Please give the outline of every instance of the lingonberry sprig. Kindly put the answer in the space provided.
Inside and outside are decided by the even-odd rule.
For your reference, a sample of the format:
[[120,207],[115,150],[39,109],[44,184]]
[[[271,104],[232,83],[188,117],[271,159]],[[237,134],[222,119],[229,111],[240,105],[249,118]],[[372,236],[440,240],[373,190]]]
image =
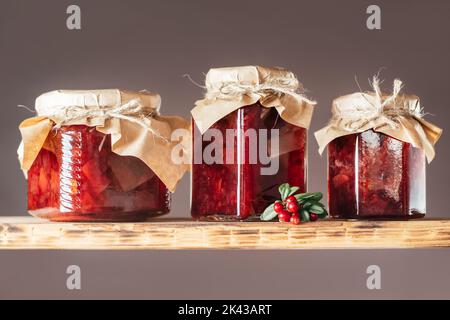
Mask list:
[[267,207],[260,217],[261,221],[270,221],[276,218],[281,222],[290,222],[293,224],[298,224],[301,222],[314,221],[325,218],[328,214],[324,206],[320,201],[323,196],[321,192],[307,193],[297,193],[300,187],[290,186],[287,182],[279,186],[279,191],[282,199],[276,201]]

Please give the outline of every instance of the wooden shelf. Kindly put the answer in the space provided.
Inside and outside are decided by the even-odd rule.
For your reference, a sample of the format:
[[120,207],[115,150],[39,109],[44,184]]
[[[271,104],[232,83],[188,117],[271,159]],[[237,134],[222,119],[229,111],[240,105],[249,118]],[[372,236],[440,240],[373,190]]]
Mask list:
[[375,221],[325,220],[312,223],[305,223],[297,226],[288,224],[272,222],[198,222],[187,220],[161,219],[143,223],[53,223],[29,217],[2,217],[0,221],[0,249],[172,249],[319,249],[342,248],[415,248],[450,247],[450,220]]

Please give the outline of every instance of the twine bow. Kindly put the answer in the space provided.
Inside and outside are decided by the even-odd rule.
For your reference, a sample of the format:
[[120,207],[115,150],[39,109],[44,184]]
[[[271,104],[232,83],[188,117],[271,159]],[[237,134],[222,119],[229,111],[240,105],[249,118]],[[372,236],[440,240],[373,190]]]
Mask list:
[[195,123],[202,134],[218,121],[242,107],[259,103],[262,107],[275,109],[283,120],[294,125],[305,128],[309,128],[315,102],[308,99],[303,93],[303,88],[293,73],[287,70],[279,68],[269,68],[258,66],[245,66],[239,67],[211,69],[206,76],[205,86],[199,86],[206,89],[204,98],[195,102],[195,107],[190,111]]
[[80,120],[94,118],[111,119],[113,118],[125,120],[139,125],[150,132],[157,137],[169,143],[168,139],[151,128],[151,117],[159,114],[157,109],[147,112],[148,108],[144,108],[140,99],[136,98],[129,101],[121,105],[113,107],[101,107],[98,103],[96,108],[79,106],[76,105],[63,107],[44,112],[39,112],[39,116],[44,116],[50,118],[56,123],[54,127],[56,129],[71,123],[75,123]]
[[374,93],[365,93],[359,92],[359,95],[364,99],[365,103],[355,104],[351,107],[337,107],[333,109],[334,113],[331,122],[338,127],[346,131],[353,132],[365,127],[368,123],[375,122],[388,125],[392,129],[398,129],[398,119],[400,116],[409,117],[416,117],[421,118],[423,114],[419,104],[419,99],[415,100],[414,105],[410,105],[411,98],[399,94],[402,88],[402,81],[398,79],[394,79],[392,95],[383,94],[380,88],[380,81],[375,75],[371,84]]
[[279,96],[283,94],[287,94],[291,95],[296,94],[300,96],[303,90],[296,79],[276,79],[278,80],[266,81],[261,84],[253,85],[247,85],[235,82],[231,82],[225,83],[217,89],[208,88],[204,98],[209,99],[232,99],[239,96],[256,94],[262,97],[269,95],[274,95]]
[[380,88],[380,82],[376,75],[372,82],[373,92],[358,92],[337,98],[333,101],[332,110],[333,116],[327,126],[315,132],[315,136],[319,145],[319,153],[322,153],[328,144],[337,138],[370,130],[386,135],[410,144],[414,147],[423,150],[429,162],[434,158],[435,154],[434,146],[442,134],[442,129],[423,119],[424,113],[420,106],[419,97],[414,95],[400,94],[402,87],[402,80],[394,80],[392,95],[383,94]]

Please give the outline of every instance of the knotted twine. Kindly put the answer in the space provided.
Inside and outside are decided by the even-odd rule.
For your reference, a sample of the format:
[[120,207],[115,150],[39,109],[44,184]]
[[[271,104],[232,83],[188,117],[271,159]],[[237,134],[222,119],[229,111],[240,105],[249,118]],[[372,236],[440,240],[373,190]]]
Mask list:
[[151,128],[151,118],[159,114],[159,110],[157,109],[145,112],[149,108],[144,108],[141,99],[137,98],[125,103],[114,107],[100,106],[97,98],[97,108],[87,107],[74,105],[42,110],[38,110],[38,116],[43,116],[53,120],[55,123],[54,129],[58,129],[63,126],[79,122],[80,120],[96,118],[107,120],[113,118],[125,120],[137,124],[157,137],[169,143],[169,140]]
[[309,99],[304,95],[302,86],[291,72],[280,68],[269,68],[257,66],[246,66],[242,67],[224,68],[211,69],[206,76],[206,86],[202,87],[207,89],[204,99],[197,101],[191,113],[201,133],[205,132],[215,123],[227,115],[240,108],[258,102],[264,107],[269,108],[274,107],[283,120],[300,127],[309,128],[315,102]]
[[333,101],[332,112],[332,117],[327,126],[314,133],[319,144],[319,151],[321,154],[329,142],[339,137],[356,133],[360,133],[371,129],[391,136],[402,141],[410,143],[415,147],[422,149],[430,162],[435,157],[434,145],[440,137],[442,130],[423,119],[424,114],[417,96],[401,94],[403,84],[401,80],[394,79],[392,94],[383,94],[380,88],[380,80],[374,75],[371,85],[374,91],[366,93],[360,92],[337,98]]

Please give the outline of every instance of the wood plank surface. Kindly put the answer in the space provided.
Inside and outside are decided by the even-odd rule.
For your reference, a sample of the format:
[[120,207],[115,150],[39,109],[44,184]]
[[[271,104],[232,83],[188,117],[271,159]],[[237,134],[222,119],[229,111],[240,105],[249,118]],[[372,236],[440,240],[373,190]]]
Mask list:
[[30,217],[2,217],[0,221],[0,249],[173,249],[317,249],[346,248],[417,248],[450,247],[450,220],[433,220],[429,219],[405,221],[366,221],[344,220],[326,220],[302,224],[297,226],[286,223],[268,222],[197,222],[189,220],[162,219],[141,223],[54,223]]

